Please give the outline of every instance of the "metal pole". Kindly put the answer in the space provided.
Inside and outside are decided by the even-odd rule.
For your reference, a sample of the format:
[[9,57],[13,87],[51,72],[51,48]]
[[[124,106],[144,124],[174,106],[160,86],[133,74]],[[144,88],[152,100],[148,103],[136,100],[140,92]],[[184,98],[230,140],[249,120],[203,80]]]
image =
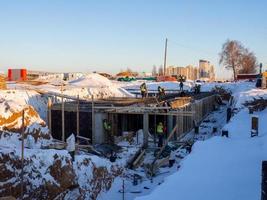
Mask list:
[[122,192],[122,199],[125,200],[125,186],[124,179],[123,179]]
[[25,112],[23,108],[22,113],[22,125],[21,140],[21,199],[23,199],[24,187],[23,179],[24,171],[24,129],[25,123],[24,125],[25,118],[24,120],[25,116]]
[[165,44],[165,48],[164,61],[164,77],[166,74],[166,67],[167,53],[167,46],[168,40],[166,37]]

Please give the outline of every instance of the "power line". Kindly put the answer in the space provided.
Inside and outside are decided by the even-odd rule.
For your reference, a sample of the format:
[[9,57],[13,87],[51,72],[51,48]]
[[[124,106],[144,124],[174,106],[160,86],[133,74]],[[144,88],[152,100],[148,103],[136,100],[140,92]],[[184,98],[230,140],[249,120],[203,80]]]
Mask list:
[[[210,54],[214,54],[215,55],[214,53],[206,51],[207,50],[198,49],[200,48],[190,46],[180,43],[177,42],[173,40],[168,39],[170,45],[174,45],[188,49],[196,52],[206,56],[209,57],[210,57],[210,56]],[[208,56],[207,54],[208,54],[209,54]]]

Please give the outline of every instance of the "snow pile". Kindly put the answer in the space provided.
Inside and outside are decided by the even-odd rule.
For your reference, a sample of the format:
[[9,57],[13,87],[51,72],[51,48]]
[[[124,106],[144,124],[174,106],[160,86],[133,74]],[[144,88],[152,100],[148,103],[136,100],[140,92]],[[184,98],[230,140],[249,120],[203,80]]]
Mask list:
[[[38,93],[37,92],[32,90],[18,89],[10,89],[8,90],[0,90],[0,99],[5,99],[3,100],[9,101],[9,103],[13,102],[14,103],[16,107],[29,105],[31,106],[37,111],[41,118],[45,120],[46,119],[47,111],[46,113],[47,105],[47,99],[43,97]],[[13,85],[12,85],[12,87],[17,87]],[[5,107],[1,107],[0,109],[2,109]],[[1,113],[0,116],[2,113],[1,111]]]
[[105,77],[95,73],[96,74],[90,74],[83,76],[82,77],[72,81],[69,81],[69,84],[72,85],[80,87],[93,87],[91,88],[97,87],[95,88],[104,87],[112,87],[112,84],[110,80]]
[[69,85],[76,88],[87,88],[89,96],[94,95],[95,98],[117,97],[127,97],[132,96],[132,95],[123,89],[114,84],[108,79],[105,77],[95,73],[91,74],[89,74],[80,78],[76,80],[72,81],[69,82]]
[[21,129],[22,125],[22,111],[24,110],[25,115],[24,116],[24,120],[25,118],[24,124],[25,126],[29,126],[35,123],[36,124],[45,125],[45,123],[39,116],[32,106],[22,105],[21,105],[16,102],[12,100],[10,100],[0,99],[0,128],[6,130],[16,130]]
[[29,105],[30,104],[34,105],[40,112],[44,114],[43,111],[45,105],[44,101],[38,101],[42,98],[34,92],[29,91],[11,90],[5,91],[0,91],[0,130],[15,132],[20,132],[22,127],[22,112],[24,109],[24,117],[25,135],[29,134],[33,136],[36,140],[40,137],[48,139],[50,138],[49,131],[44,120],[42,120],[38,113],[33,106]]

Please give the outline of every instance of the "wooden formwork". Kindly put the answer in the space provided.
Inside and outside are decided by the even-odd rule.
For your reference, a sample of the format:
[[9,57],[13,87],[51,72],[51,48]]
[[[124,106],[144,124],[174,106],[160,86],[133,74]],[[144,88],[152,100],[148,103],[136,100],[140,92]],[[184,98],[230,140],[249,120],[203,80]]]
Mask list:
[[[72,133],[76,133],[81,136],[89,138],[91,141],[95,141],[94,124],[103,122],[95,122],[95,113],[105,113],[107,118],[112,124],[112,134],[117,136],[119,131],[123,131],[124,127],[129,128],[129,123],[133,123],[133,119],[131,116],[125,126],[120,123],[126,122],[125,121],[124,117],[129,118],[129,115],[134,115],[143,117],[143,128],[150,129],[149,120],[157,116],[165,119],[165,125],[171,130],[177,123],[177,126],[175,138],[179,138],[183,134],[188,132],[194,128],[194,121],[199,124],[203,119],[213,108],[215,101],[215,95],[204,94],[202,99],[195,100],[191,97],[179,97],[172,100],[170,106],[165,107],[160,104],[154,103],[157,102],[155,98],[140,99],[124,98],[118,98],[94,101],[94,100],[86,102],[82,100],[76,99],[72,102],[64,101],[65,96],[61,96],[62,100],[61,104],[49,105],[48,119],[50,120],[49,127],[51,127],[53,137],[56,133],[56,138],[64,140]],[[154,120],[155,124],[158,120]],[[144,118],[145,114],[147,118]]]
[[[194,128],[195,125],[199,125],[202,120],[213,110],[215,102],[215,95],[212,95],[199,100],[197,100],[189,104],[188,104],[181,108],[179,108],[180,111],[185,113],[190,112],[195,113],[191,116],[187,115],[188,116],[176,116],[175,123],[179,125],[178,126],[176,130],[176,134],[178,138],[185,133],[189,132],[190,131]],[[195,124],[194,122],[195,120]]]

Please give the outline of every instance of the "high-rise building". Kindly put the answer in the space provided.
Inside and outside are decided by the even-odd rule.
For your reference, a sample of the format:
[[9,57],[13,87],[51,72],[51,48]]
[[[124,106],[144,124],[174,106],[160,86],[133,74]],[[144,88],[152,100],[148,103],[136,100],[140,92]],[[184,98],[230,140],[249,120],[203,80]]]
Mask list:
[[210,64],[210,62],[206,60],[199,60],[199,78],[206,81],[214,81],[215,79],[215,77],[214,66]]
[[196,80],[198,77],[198,68],[191,65],[189,65],[185,67],[181,67],[171,66],[167,67],[166,71],[167,75],[171,76],[175,76],[177,77],[181,75],[181,76],[185,76],[187,79],[192,80]]

